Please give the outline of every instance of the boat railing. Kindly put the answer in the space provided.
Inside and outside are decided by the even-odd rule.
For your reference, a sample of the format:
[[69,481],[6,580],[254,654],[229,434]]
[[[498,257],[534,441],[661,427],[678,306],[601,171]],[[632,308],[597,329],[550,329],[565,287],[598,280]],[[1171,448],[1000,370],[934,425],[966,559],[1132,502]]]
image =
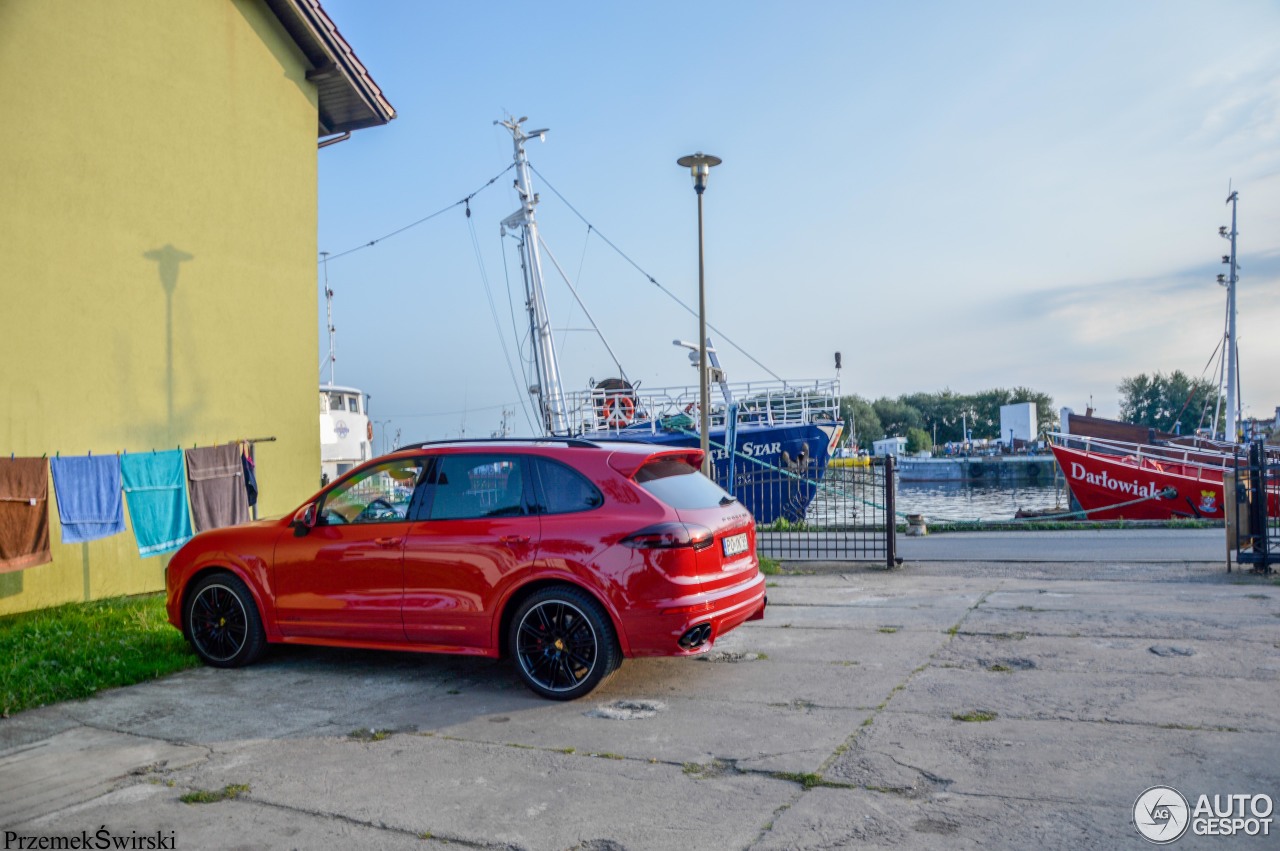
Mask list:
[[1178,465],[1184,468],[1180,473],[1200,479],[1205,471],[1220,476],[1224,469],[1235,466],[1237,462],[1235,456],[1228,452],[1190,447],[1133,443],[1111,439],[1067,434],[1052,433],[1047,435],[1051,442],[1069,449],[1075,449],[1091,454],[1115,457],[1139,467],[1158,465]]
[[[699,390],[695,385],[669,388],[609,389],[599,387],[567,394],[567,404],[575,432],[616,431],[646,424],[653,433],[668,430],[697,430],[699,421]],[[840,400],[838,379],[806,381],[737,382],[728,384],[728,393],[737,405],[736,419],[739,424],[754,423],[773,425],[800,424],[821,421],[837,422],[840,418]],[[712,402],[709,419],[711,429],[727,426],[729,410],[722,387],[718,382],[712,388]]]

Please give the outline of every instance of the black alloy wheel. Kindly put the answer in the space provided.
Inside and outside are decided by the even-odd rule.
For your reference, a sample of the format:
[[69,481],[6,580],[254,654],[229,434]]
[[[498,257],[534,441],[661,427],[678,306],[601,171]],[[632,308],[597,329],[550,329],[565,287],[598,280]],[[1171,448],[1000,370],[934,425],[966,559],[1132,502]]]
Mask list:
[[557,586],[538,591],[522,602],[511,621],[508,645],[520,677],[530,689],[544,697],[559,700],[576,699],[592,691],[622,663],[614,628],[607,614],[597,602],[583,591],[569,586]]
[[217,573],[203,576],[187,595],[185,626],[188,639],[198,656],[208,665],[227,668],[250,664],[260,656],[266,643],[264,630],[251,594],[242,580],[232,574]]

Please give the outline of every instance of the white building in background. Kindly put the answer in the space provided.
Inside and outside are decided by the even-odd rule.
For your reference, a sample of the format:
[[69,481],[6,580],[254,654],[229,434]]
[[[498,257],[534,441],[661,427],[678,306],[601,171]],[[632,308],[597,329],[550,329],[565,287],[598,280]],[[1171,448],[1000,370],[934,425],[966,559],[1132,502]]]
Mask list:
[[906,454],[907,439],[904,437],[897,437],[895,436],[873,441],[873,455],[880,457],[891,455],[895,457],[900,457]]
[[1011,446],[1011,439],[1028,443],[1038,439],[1038,425],[1036,404],[1031,402],[1000,406],[1000,442]]

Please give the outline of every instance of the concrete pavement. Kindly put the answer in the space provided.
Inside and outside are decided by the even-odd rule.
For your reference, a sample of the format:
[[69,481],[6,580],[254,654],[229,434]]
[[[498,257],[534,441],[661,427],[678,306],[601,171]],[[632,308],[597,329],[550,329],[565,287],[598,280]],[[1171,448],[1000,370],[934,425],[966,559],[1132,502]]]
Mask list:
[[961,532],[912,537],[900,534],[897,538],[898,554],[911,562],[954,561],[989,561],[1077,563],[1085,562],[1102,564],[1129,563],[1179,564],[1187,562],[1222,564],[1225,570],[1226,556],[1225,530],[1220,528],[1198,529],[1135,528],[1131,529],[1090,529],[1055,531],[1005,531]]
[[[726,637],[704,659],[632,660],[589,698],[569,704],[541,701],[518,684],[506,664],[456,658],[297,648],[277,649],[261,664],[237,672],[203,669],[0,720],[0,826],[21,835],[94,834],[169,836],[176,848],[462,847],[550,849],[1101,848],[1147,847],[1130,822],[1135,797],[1152,785],[1169,784],[1186,795],[1280,794],[1280,586],[1272,579],[1227,573],[1217,564],[930,563],[890,571],[844,566],[820,574],[772,577],[768,616]],[[1187,834],[1174,847],[1226,849],[1276,847],[1277,837],[1198,837]],[[180,794],[247,786],[237,798],[185,805]]]

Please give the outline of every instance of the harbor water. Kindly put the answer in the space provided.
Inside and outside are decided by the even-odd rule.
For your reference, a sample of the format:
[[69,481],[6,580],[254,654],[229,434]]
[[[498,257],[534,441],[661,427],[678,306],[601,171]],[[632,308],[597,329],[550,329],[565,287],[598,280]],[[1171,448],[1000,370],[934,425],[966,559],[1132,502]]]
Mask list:
[[[1020,481],[1011,477],[960,481],[897,481],[895,512],[900,524],[908,514],[923,514],[927,522],[1012,521],[1019,510],[1029,511],[1069,513],[1069,494],[1062,479],[1051,476],[1041,481]],[[843,528],[883,522],[885,507],[883,467],[864,470],[829,470],[805,514],[805,522],[819,528]]]
[[1045,510],[1060,507],[1063,513],[1069,512],[1067,492],[1060,481],[1057,486],[1051,481],[1040,483],[982,482],[899,482],[897,489],[897,509],[900,514],[923,514],[928,522],[963,521],[996,521],[1013,519],[1019,510]]

